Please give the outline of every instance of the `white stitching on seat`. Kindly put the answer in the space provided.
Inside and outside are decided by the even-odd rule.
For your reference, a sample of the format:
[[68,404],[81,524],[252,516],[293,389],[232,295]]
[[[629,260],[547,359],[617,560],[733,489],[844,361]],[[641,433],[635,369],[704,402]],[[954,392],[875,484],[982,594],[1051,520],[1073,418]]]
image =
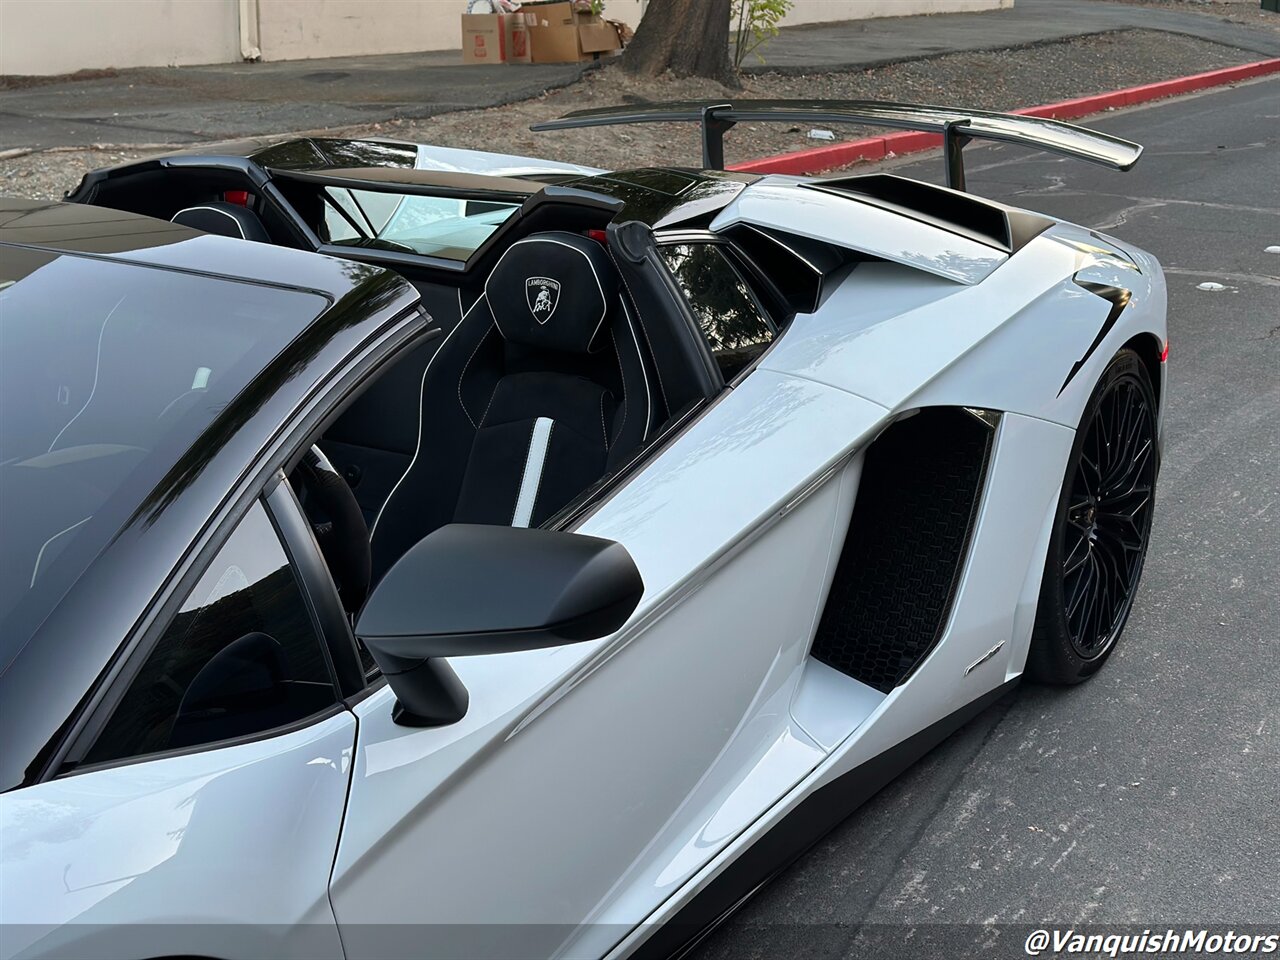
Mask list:
[[[457,384],[457,395],[460,406],[474,428],[479,429],[479,424],[473,419],[465,405],[461,393],[461,385],[470,363],[474,358],[479,349],[488,337],[493,328],[492,326],[480,338],[460,373]],[[492,403],[492,394],[489,402]],[[489,407],[486,406],[486,414]],[[496,326],[496,321],[493,326]]]
[[463,325],[471,310],[484,299],[483,295],[475,301],[441,343],[424,368],[420,383],[419,400],[419,420],[417,441],[413,457],[408,465],[379,509],[370,532],[370,544],[377,530],[379,521],[405,479],[412,470],[420,452],[425,418],[422,406],[426,379],[430,369],[448,342]]
[[[216,208],[201,205],[192,207],[185,208],[174,214],[170,222],[176,222],[176,218],[182,214],[189,211],[204,210],[216,213],[226,217],[232,221],[241,239],[248,239],[244,231],[243,225],[236,218],[226,211]],[[179,225],[188,226],[185,223]]]
[[483,426],[486,421],[488,413],[496,396],[497,388],[497,383],[490,397],[485,409],[480,418],[480,426]]
[[[628,388],[627,379],[620,352],[618,348],[616,335],[611,330],[611,337],[614,347],[615,357],[618,361],[622,394],[622,418],[616,431],[615,438],[623,434],[628,416],[628,400],[630,391]],[[606,433],[606,451],[609,447],[608,437]]]
[[606,452],[609,450],[609,440],[605,417],[605,399],[608,391],[602,391],[600,401],[600,409],[602,430]]

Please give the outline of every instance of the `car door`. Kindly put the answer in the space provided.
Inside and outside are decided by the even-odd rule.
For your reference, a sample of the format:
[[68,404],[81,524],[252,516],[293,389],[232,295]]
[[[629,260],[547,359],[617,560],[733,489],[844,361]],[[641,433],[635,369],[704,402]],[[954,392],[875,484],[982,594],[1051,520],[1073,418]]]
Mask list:
[[[393,694],[383,687],[354,708],[360,722],[351,794],[330,892],[348,956],[601,956],[699,871],[711,858],[819,762],[826,752],[790,715],[822,599],[849,518],[857,468],[848,451],[884,414],[883,408],[848,393],[802,379],[756,370],[725,392],[580,524],[577,530],[626,545],[645,580],[645,595],[628,624],[610,638],[556,649],[452,659],[451,664],[471,694],[469,712],[456,724],[426,729],[396,725]],[[492,603],[501,604],[505,584],[493,583]]]
[[356,720],[340,701],[329,662],[294,570],[265,506],[255,500],[210,561],[189,573],[171,599],[178,609],[142,637],[91,719],[73,772],[0,797],[0,839],[4,868],[0,881],[4,957],[91,956],[343,957],[326,890],[349,779]]

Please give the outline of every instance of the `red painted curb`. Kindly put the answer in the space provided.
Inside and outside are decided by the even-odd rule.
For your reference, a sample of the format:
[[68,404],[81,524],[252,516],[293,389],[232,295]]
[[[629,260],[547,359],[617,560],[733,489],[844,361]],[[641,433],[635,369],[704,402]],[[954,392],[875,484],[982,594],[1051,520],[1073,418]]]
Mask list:
[[[1276,58],[1070,100],[1012,111],[1016,115],[1062,119],[1077,118],[1112,108],[1137,104],[1280,72],[1280,58]],[[890,154],[898,156],[940,147],[943,139],[937,133],[903,132],[777,155],[730,165],[727,169],[744,172],[807,175],[848,165],[860,160],[871,161],[883,159]]]

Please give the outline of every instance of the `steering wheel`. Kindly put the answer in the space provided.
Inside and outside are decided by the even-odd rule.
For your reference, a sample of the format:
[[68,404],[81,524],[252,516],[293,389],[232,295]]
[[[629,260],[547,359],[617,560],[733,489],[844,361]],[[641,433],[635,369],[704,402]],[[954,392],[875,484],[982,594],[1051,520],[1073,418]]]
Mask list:
[[349,614],[359,610],[367,596],[371,578],[371,553],[369,533],[363,514],[350,487],[319,448],[313,445],[298,465],[294,473],[300,500],[328,568],[336,584],[344,608]]

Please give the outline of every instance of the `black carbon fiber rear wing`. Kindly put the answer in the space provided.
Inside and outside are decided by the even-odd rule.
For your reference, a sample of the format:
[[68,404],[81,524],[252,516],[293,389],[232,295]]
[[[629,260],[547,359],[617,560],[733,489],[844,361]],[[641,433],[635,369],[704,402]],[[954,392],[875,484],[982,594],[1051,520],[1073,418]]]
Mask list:
[[807,122],[852,123],[936,133],[943,136],[948,186],[960,190],[966,189],[962,149],[972,139],[984,139],[1027,146],[1125,171],[1138,162],[1143,148],[1139,144],[1057,120],[986,111],[875,101],[839,100],[740,100],[731,102],[683,101],[622,106],[576,111],[557,119],[531,125],[534,131],[653,122],[694,121],[701,123],[703,163],[705,169],[724,169],[723,135],[738,122]]

